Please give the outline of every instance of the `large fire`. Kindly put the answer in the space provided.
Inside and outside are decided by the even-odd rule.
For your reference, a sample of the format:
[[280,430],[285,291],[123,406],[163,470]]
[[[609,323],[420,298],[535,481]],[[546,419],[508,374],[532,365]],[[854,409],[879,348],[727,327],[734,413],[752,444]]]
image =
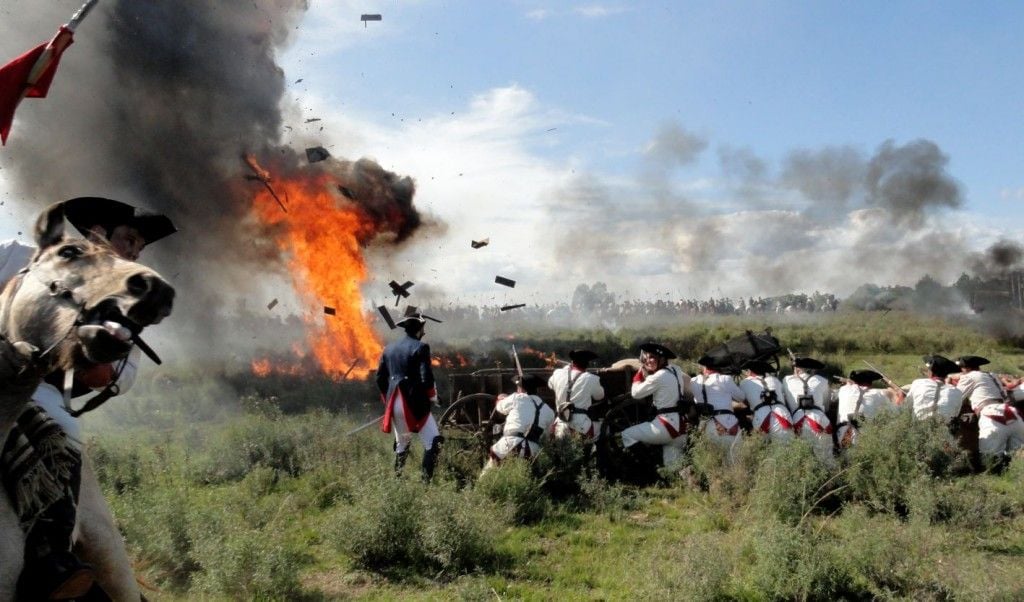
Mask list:
[[[272,184],[273,190],[288,209],[286,213],[268,189],[261,189],[255,195],[253,205],[256,216],[274,232],[276,245],[288,259],[296,290],[308,309],[303,318],[307,325],[307,340],[309,350],[324,373],[334,378],[366,378],[376,364],[383,347],[364,312],[360,287],[368,277],[361,246],[374,235],[374,222],[365,212],[338,193],[338,181],[329,174],[320,172],[293,178],[276,178]],[[271,372],[293,372],[289,367],[271,365],[270,360],[253,361],[253,373],[265,375]],[[333,307],[334,315],[328,315],[324,310]],[[295,354],[301,359],[302,349]]]

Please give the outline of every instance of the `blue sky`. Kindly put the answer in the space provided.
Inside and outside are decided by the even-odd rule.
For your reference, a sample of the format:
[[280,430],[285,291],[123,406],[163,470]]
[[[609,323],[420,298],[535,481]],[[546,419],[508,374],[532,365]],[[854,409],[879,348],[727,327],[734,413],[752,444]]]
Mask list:
[[733,3],[653,2],[598,4],[511,2],[415,2],[343,3],[383,13],[383,21],[363,28],[349,11],[333,2],[314,2],[302,29],[315,29],[320,18],[342,19],[347,11],[356,26],[331,43],[301,32],[284,65],[305,80],[295,90],[312,90],[378,120],[409,119],[463,110],[468,98],[488,89],[515,84],[533,93],[547,109],[587,118],[583,123],[558,126],[557,141],[537,141],[534,151],[552,158],[580,153],[593,166],[612,171],[627,168],[658,126],[671,119],[719,144],[749,149],[769,162],[793,149],[849,144],[871,151],[888,138],[903,142],[923,137],[935,141],[950,157],[949,171],[964,184],[969,208],[1000,215],[1015,211],[1021,199],[1003,195],[1024,185],[1018,169],[1024,152],[1020,140],[1021,43],[1018,30],[1024,7],[1015,3],[859,2],[737,2]]
[[[388,280],[415,280],[420,300],[502,303],[564,299],[578,283],[605,282],[622,297],[774,294],[821,289],[846,295],[863,282],[912,285],[925,273],[950,282],[970,263],[971,256],[999,239],[1022,240],[1018,217],[1024,200],[1021,57],[1024,4],[956,2],[585,2],[384,0],[310,0],[309,9],[278,58],[290,87],[280,104],[285,121],[280,142],[300,148],[322,143],[338,158],[374,157],[386,168],[417,179],[417,205],[435,222],[397,253],[372,253],[368,302],[386,299]],[[908,200],[885,188],[910,173],[956,193],[927,199],[913,216],[901,211]],[[6,203],[0,238],[24,229],[26,217]],[[521,281],[514,291],[494,286],[495,273]],[[360,23],[360,13],[381,13],[382,22]],[[473,251],[467,241],[486,237],[491,246]],[[2,199],[18,198],[6,185],[0,170]],[[872,182],[865,178],[877,162],[883,166]]]

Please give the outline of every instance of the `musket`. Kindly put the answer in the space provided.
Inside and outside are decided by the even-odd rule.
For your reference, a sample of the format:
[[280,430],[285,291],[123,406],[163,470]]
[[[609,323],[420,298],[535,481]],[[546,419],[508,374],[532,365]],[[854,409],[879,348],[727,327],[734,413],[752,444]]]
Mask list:
[[905,391],[891,379],[889,378],[879,369],[866,360],[862,360],[870,369],[880,374],[884,383],[898,395],[906,395]]
[[524,377],[524,373],[521,365],[519,357],[517,353],[515,345],[513,343],[512,347],[512,351],[517,373],[518,379],[519,377],[520,386],[522,386],[522,382]]

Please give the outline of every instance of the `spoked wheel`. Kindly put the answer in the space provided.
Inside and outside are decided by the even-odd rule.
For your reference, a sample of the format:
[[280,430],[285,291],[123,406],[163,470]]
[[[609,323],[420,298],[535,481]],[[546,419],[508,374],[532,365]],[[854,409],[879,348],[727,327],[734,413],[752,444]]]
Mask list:
[[491,432],[490,416],[495,406],[496,396],[484,393],[478,393],[460,397],[445,409],[439,421],[439,428],[445,439],[443,455],[446,463],[459,473],[477,472],[483,465],[489,448],[494,438]]
[[627,449],[622,446],[621,438],[616,436],[628,427],[651,420],[655,415],[650,400],[635,400],[627,395],[620,401],[615,401],[605,416],[597,449],[598,468],[602,476],[611,481],[620,481],[640,485],[650,485],[659,479],[658,470],[662,463],[662,450],[660,445],[649,445],[638,443]]

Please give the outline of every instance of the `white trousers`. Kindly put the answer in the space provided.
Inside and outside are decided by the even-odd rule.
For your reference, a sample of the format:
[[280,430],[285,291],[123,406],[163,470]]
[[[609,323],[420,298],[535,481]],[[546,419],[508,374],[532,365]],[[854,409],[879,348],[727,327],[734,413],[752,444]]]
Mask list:
[[786,408],[781,405],[763,406],[755,411],[752,419],[753,431],[764,435],[774,442],[783,442],[791,440],[794,435],[792,417]]
[[555,438],[560,439],[568,437],[573,433],[577,433],[589,441],[596,441],[600,435],[601,422],[593,421],[586,414],[573,414],[569,422],[564,421],[560,417],[556,419],[552,427],[552,431]]
[[47,383],[41,383],[33,394],[32,401],[45,411],[66,433],[70,442],[76,449],[81,450],[83,446],[81,427],[78,419],[73,417],[65,410],[61,393],[53,386]]
[[[622,431],[621,435],[624,447],[628,448],[637,443],[642,443],[662,446],[663,463],[666,467],[678,459],[681,455],[687,441],[687,435],[679,432],[680,423],[679,414],[658,415],[651,421],[634,425]],[[675,437],[670,430],[669,426],[677,432]]]
[[[409,431],[404,414],[404,404],[395,396],[391,426],[396,438],[396,453],[401,453],[407,451],[414,435]],[[440,435],[438,427],[433,415],[430,415],[418,434],[424,450],[430,449],[436,437]]]
[[834,445],[831,433],[832,429],[830,421],[821,409],[798,410],[793,414],[794,420],[794,431],[798,437],[807,440],[811,443],[816,456],[824,463],[831,466],[835,464],[835,458],[833,452]]
[[1001,403],[986,405],[982,410],[978,421],[979,431],[979,452],[983,455],[994,455],[1002,453],[1011,453],[1015,450],[1024,447],[1024,420],[1016,409],[1011,405]]

